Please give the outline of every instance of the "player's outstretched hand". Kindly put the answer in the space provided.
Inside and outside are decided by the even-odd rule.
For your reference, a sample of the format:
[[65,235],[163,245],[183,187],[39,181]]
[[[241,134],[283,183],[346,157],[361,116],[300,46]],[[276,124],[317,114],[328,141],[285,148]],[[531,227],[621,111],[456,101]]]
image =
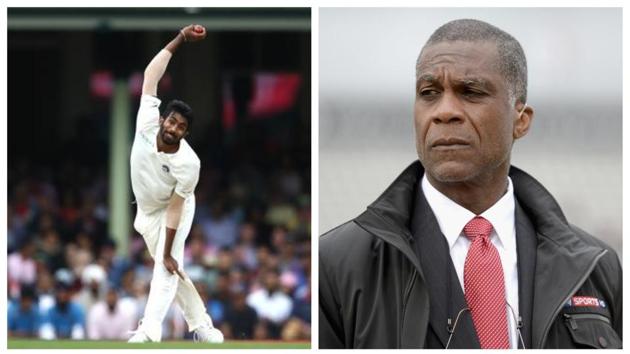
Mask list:
[[194,42],[202,40],[206,37],[206,30],[203,26],[196,24],[191,24],[181,29],[180,33],[184,36],[184,40],[187,42]]

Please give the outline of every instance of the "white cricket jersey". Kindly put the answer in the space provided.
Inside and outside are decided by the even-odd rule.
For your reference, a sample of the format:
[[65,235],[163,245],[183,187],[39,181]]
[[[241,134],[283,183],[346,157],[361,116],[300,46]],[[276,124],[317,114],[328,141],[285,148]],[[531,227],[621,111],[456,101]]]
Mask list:
[[174,192],[186,199],[192,196],[199,178],[200,160],[189,144],[182,138],[178,151],[171,154],[157,151],[157,135],[159,131],[159,106],[161,102],[158,98],[148,95],[142,95],[140,105],[137,116],[136,129],[130,160],[132,188],[139,208],[147,214],[166,208]]

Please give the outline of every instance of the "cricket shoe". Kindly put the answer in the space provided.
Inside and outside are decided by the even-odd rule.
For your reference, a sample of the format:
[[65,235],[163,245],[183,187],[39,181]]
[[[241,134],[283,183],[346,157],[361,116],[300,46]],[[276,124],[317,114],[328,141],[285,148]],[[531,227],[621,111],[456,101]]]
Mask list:
[[221,331],[207,324],[205,324],[200,327],[194,330],[193,336],[194,342],[217,343],[223,343],[224,337]]
[[129,331],[134,335],[128,339],[128,343],[144,343],[151,342],[150,338],[143,332],[139,330],[135,330],[137,331]]
[[[140,343],[155,342],[159,342],[161,338],[161,327],[159,323],[153,326],[149,326],[141,320],[137,329],[128,332],[133,336],[129,338],[128,343]],[[151,330],[153,330],[153,340],[150,336]]]

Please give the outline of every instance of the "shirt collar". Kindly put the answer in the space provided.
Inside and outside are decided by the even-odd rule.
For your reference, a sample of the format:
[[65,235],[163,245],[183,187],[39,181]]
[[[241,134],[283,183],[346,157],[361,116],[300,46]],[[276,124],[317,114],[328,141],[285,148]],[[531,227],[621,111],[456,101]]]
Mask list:
[[508,188],[505,194],[491,207],[482,213],[481,216],[491,222],[498,238],[498,240],[503,247],[509,249],[515,247],[515,201],[512,182],[508,176]]
[[[446,238],[449,245],[449,249],[453,247],[459,236],[463,234],[463,228],[476,215],[467,209],[458,204],[443,194],[430,184],[425,174],[422,179],[421,186],[427,201],[437,219],[440,229]],[[480,215],[488,220],[493,226],[499,242],[505,249],[513,246],[515,242],[514,237],[514,224],[515,202],[512,181],[508,176],[508,188],[505,194],[492,206]]]

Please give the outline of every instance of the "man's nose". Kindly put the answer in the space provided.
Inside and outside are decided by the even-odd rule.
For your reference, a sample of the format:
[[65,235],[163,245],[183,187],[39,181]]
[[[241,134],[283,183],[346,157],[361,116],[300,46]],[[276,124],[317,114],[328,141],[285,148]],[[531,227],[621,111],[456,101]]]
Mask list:
[[450,92],[444,92],[444,93],[438,102],[434,107],[431,117],[432,123],[437,124],[441,124],[448,123],[446,124],[460,123],[464,121],[464,111],[460,100],[456,96],[456,95]]

